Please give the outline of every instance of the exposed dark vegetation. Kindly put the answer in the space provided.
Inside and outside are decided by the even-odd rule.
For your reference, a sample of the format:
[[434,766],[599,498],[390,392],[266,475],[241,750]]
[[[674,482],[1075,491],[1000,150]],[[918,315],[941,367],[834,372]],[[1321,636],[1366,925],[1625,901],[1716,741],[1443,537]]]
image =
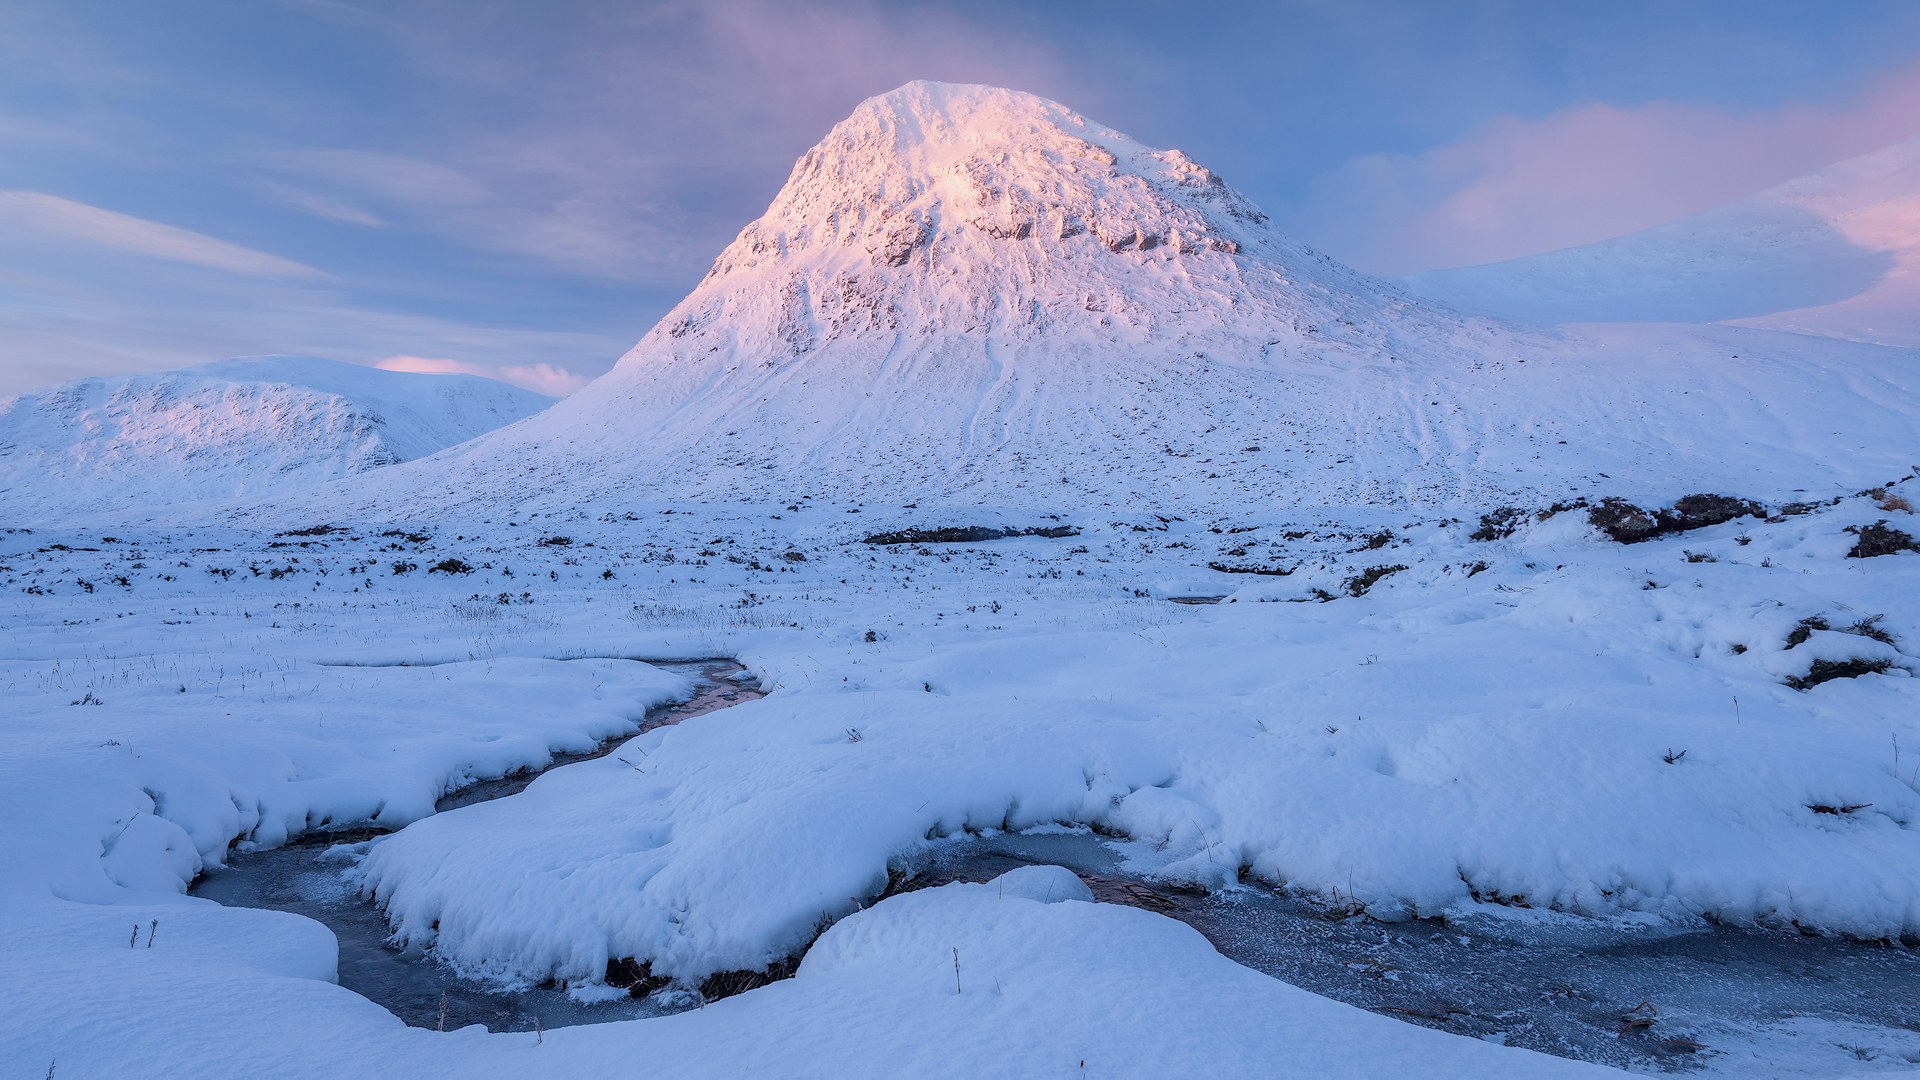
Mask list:
[[877,546],[938,543],[973,543],[1007,538],[1026,537],[1062,538],[1079,535],[1080,531],[1076,526],[1057,526],[1016,528],[996,528],[980,526],[952,527],[929,529],[910,529],[872,534],[864,538],[862,542]]
[[608,960],[603,979],[609,986],[626,989],[633,998],[643,998],[672,984],[670,978],[653,974],[650,963],[638,962],[631,958],[617,958]]
[[472,573],[473,567],[458,558],[447,558],[436,564],[429,569],[429,573],[463,574]]
[[1480,527],[1469,535],[1473,541],[1487,542],[1506,538],[1512,535],[1527,518],[1527,512],[1515,507],[1501,507],[1480,516]]
[[[1890,645],[1896,644],[1895,637],[1880,625],[1885,616],[1881,613],[1860,619],[1851,624],[1838,628],[1838,632],[1869,638]],[[1816,615],[1801,619],[1785,638],[1786,648],[1790,650],[1806,642],[1814,631],[1826,631],[1835,629],[1824,616]]]
[[1847,558],[1865,558],[1896,554],[1903,551],[1920,551],[1913,536],[1903,531],[1892,528],[1884,519],[1866,526],[1850,527],[1847,531],[1857,536],[1857,541],[1847,553]]
[[[1855,657],[1835,661],[1822,659],[1813,661],[1807,675],[1787,678],[1785,682],[1791,688],[1802,691],[1833,680],[1887,672],[1892,666],[1891,660]],[[1889,645],[1896,644],[1893,635],[1880,626],[1884,615],[1872,615],[1838,628],[1838,632],[1871,639]],[[1824,616],[1816,615],[1801,619],[1785,638],[1786,649],[1791,650],[1807,642],[1814,632],[1836,630]]]
[[1364,595],[1381,580],[1390,575],[1408,569],[1406,565],[1397,564],[1370,567],[1344,581],[1343,585],[1350,596],[1359,597]]
[[[733,996],[793,977],[805,954],[834,921],[824,914],[815,924],[811,935],[805,944],[792,955],[757,970],[738,970],[715,973],[702,980],[697,989],[702,1001],[710,1002]],[[632,998],[642,998],[672,985],[673,980],[653,973],[650,962],[641,962],[631,958],[617,958],[608,960],[604,975],[607,985],[626,989]]]
[[796,956],[775,963],[762,970],[752,971],[747,970],[717,973],[702,981],[699,988],[701,996],[708,1001],[729,997],[792,977],[798,968],[801,959]]
[[1679,499],[1669,508],[1649,511],[1623,499],[1610,497],[1588,508],[1589,523],[1619,543],[1637,543],[1663,535],[1688,531],[1720,524],[1745,516],[1765,517],[1765,509],[1758,503],[1723,495],[1695,494]]
[[1839,661],[1815,660],[1806,676],[1786,678],[1786,684],[1796,690],[1805,691],[1823,683],[1844,678],[1854,678],[1864,675],[1885,673],[1891,666],[1890,660],[1878,659],[1851,658]]
[[1217,561],[1207,563],[1208,568],[1218,572],[1233,574],[1246,574],[1281,577],[1290,575],[1294,569],[1274,566],[1244,564],[1240,565],[1232,565]]
[[1804,643],[1810,638],[1813,631],[1819,630],[1823,631],[1832,629],[1824,617],[1818,615],[1802,619],[1788,635],[1785,641],[1787,649],[1794,648]]

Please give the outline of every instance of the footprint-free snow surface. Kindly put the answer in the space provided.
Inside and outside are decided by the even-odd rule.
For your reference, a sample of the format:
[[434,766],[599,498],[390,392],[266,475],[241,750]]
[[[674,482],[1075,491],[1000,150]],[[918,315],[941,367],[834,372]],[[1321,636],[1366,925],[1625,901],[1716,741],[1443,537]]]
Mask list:
[[[863,104],[815,148],[694,292],[605,377],[549,410],[434,455],[285,495],[0,530],[0,953],[19,976],[1,981],[0,1059],[55,1076],[1003,1075],[1594,1076],[1675,1068],[1737,1078],[1902,1074],[1920,1065],[1920,1018],[1898,991],[1920,933],[1920,479],[1913,350],[1734,326],[1542,328],[1453,312],[1293,244],[1205,167],[1012,91],[916,83]],[[553,1019],[634,1008],[635,995],[705,1006],[659,1017],[513,1031],[402,1018],[346,987],[356,951],[389,949],[480,992],[543,994]],[[940,845],[1031,830],[1126,839],[1128,897],[1045,864],[915,890],[912,874]],[[307,835],[364,836],[321,867],[322,900],[361,921],[344,940],[300,914],[212,903],[188,884]],[[1184,927],[1146,895],[1234,896],[1242,886],[1341,920],[1338,934],[1294,937],[1339,967],[1261,948],[1262,922]],[[687,698],[694,680],[649,660],[738,657],[766,696],[651,729],[648,712]],[[1740,938],[1763,963],[1659,969],[1629,959],[1641,944]],[[1536,945],[1546,1014],[1578,1023],[1530,1028],[1510,975]],[[1423,1000],[1345,991],[1358,979],[1431,991]],[[519,792],[457,807],[450,792],[504,790],[560,760]],[[1876,986],[1884,1000],[1848,1013],[1846,984]]]

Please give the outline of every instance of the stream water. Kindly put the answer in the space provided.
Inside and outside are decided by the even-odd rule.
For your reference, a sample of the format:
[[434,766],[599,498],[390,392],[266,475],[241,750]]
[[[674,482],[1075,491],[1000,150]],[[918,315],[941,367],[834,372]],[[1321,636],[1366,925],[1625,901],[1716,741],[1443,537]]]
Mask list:
[[[695,1002],[668,993],[637,1000],[620,991],[597,1001],[583,1000],[553,986],[516,989],[461,978],[418,948],[403,950],[391,946],[385,916],[343,877],[360,844],[340,843],[340,834],[306,837],[269,851],[231,855],[226,867],[201,877],[190,893],[231,906],[291,911],[319,921],[332,929],[339,943],[338,983],[376,1002],[410,1025],[451,1030],[478,1023],[494,1031],[518,1031],[629,1019],[676,1011]],[[695,695],[688,701],[651,710],[641,724],[640,733],[764,695],[740,665],[727,659],[683,662],[655,662],[654,666],[686,673],[696,679]],[[545,769],[476,783],[444,797],[435,804],[440,811],[511,795],[523,789]],[[629,731],[584,754],[557,755],[550,768],[605,755],[635,735]]]
[[1806,1050],[1812,1076],[1828,1075],[1815,1061],[1911,1066],[1920,1060],[1920,951],[1782,932],[1666,923],[1634,918],[1597,919],[1480,904],[1439,918],[1389,924],[1320,907],[1260,886],[1207,893],[1178,891],[1146,879],[1128,857],[1142,845],[1110,841],[1081,830],[956,839],[937,843],[907,864],[908,888],[990,879],[1023,864],[1060,864],[1078,872],[1100,899],[1155,910],[1194,926],[1230,959],[1315,993],[1428,1027],[1640,1071],[1680,1071],[1709,1065],[1721,1051],[1771,1042],[1769,1032],[1806,1031],[1806,1021],[1831,1035],[1831,1044]]
[[[1633,917],[1596,919],[1479,904],[1438,918],[1389,924],[1326,908],[1256,885],[1208,894],[1175,890],[1150,879],[1151,855],[1140,845],[1108,840],[1080,829],[937,840],[896,864],[896,888],[915,889],[957,881],[986,881],[1020,865],[1058,863],[1081,874],[1100,900],[1146,908],[1190,924],[1233,960],[1321,995],[1424,1026],[1639,1071],[1682,1071],[1710,1065],[1727,1049],[1792,1044],[1808,1062],[1852,1060],[1898,1066],[1920,1064],[1920,952],[1775,931],[1679,925]],[[339,982],[416,1026],[454,1028],[476,1023],[501,1032],[661,1015],[697,1003],[697,996],[669,991],[638,999],[616,990],[593,1002],[547,986],[512,990],[460,978],[421,951],[390,947],[385,919],[342,875],[358,848],[335,835],[236,857],[195,884],[192,893],[229,905],[294,911],[327,924],[340,940]],[[650,712],[640,730],[682,721],[762,695],[742,668],[729,660],[658,664],[696,677],[693,699]],[[514,794],[537,773],[476,783],[439,801],[441,811]],[[558,758],[552,767],[606,753],[631,736],[625,734],[588,753]],[[1816,1063],[1783,1072],[1825,1076]]]

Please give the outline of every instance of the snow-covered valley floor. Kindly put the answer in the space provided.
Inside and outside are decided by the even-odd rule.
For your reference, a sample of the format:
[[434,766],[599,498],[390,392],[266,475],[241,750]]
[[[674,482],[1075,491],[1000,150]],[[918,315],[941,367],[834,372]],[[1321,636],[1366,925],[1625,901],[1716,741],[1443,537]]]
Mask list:
[[[1847,557],[1874,527],[1920,532],[1898,498],[1910,487],[1623,546],[1601,537],[1580,510],[1518,520],[1516,531],[1382,508],[1212,521],[974,514],[814,503],[675,506],[461,526],[384,523],[295,535],[234,529],[20,530],[0,534],[0,807],[14,826],[0,840],[0,950],[11,968],[0,1059],[58,1075],[582,1075],[645,1066],[674,1074],[1120,1075],[1234,1071],[1322,1076],[1600,1074],[1601,1068],[1444,1033],[1314,996],[1226,960],[1198,933],[1154,912],[1090,902],[1067,872],[1028,867],[990,885],[957,884],[874,900],[932,837],[1066,824],[1131,837],[1163,887],[1266,883],[1304,902],[1377,920],[1555,911],[1606,925],[1724,925],[1888,942],[1903,957],[1920,934],[1920,712],[1915,711],[1920,553]],[[185,896],[188,883],[228,854],[316,830],[386,828],[349,869],[404,943],[469,976],[607,996],[608,962],[631,959],[684,990],[716,974],[774,966],[812,942],[795,977],[675,1015],[533,1033],[417,1029],[335,984],[335,939],[315,921]],[[1778,1016],[1686,1057],[1685,1066],[1727,1076],[1883,1074],[1920,1063],[1920,1009],[1898,1025]],[[513,797],[434,814],[448,790],[589,748],[692,689],[687,676],[635,660],[738,656],[769,695],[630,740],[609,756],[556,768]],[[965,524],[1080,531],[968,543],[864,544],[880,531]]]

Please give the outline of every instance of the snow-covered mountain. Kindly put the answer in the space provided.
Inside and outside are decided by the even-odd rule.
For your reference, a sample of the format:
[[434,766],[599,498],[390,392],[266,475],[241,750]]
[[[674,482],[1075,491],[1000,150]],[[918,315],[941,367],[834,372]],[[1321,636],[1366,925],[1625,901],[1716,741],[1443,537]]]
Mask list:
[[1412,289],[1455,305],[1543,322],[1636,321],[1714,322],[1724,321],[1901,346],[1920,347],[1920,138],[1914,138],[1799,178],[1729,204],[1623,237],[1495,264],[1429,272],[1406,279]]
[[[1870,482],[1905,464],[1916,423],[1898,387],[1862,403],[1860,387],[1905,377],[1907,354],[1867,349],[1809,357],[1806,343],[1767,334],[1586,338],[1451,311],[1348,268],[1281,235],[1254,205],[1183,153],[1151,149],[1040,97],[1001,89],[919,82],[866,101],[802,157],[765,214],[742,230],[698,287],[601,379],[539,416],[453,451],[328,495],[330,514],[489,513],[668,500],[831,498],[1033,508],[1419,505],[1460,506],[1509,499],[1516,492],[1674,496],[1719,486],[1749,491]],[[1886,439],[1829,465],[1836,416]]]
[[239,359],[159,373],[72,381],[0,400],[0,521],[12,525],[105,512],[128,512],[195,501],[278,494],[418,458],[537,412],[552,399],[487,378],[393,372],[298,356]]

